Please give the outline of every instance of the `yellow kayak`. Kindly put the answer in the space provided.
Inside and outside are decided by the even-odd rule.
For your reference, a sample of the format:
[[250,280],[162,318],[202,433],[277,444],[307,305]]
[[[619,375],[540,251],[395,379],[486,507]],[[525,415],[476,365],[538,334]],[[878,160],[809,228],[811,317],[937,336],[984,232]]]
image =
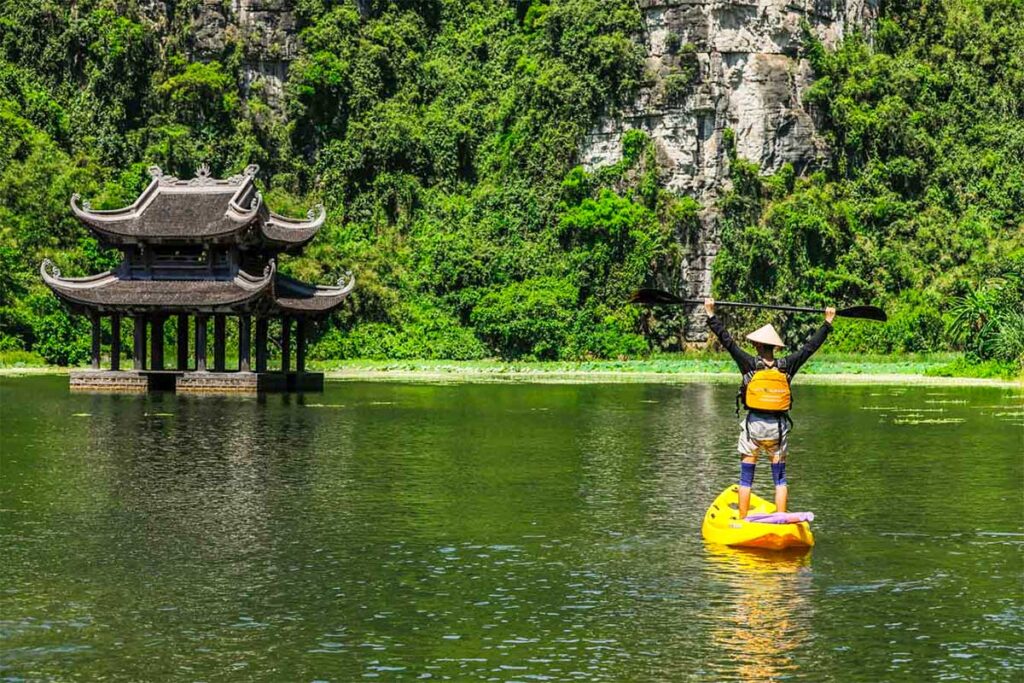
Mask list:
[[[737,546],[763,548],[776,550],[794,547],[809,547],[815,545],[808,521],[791,524],[775,524],[752,522],[738,519],[738,485],[733,484],[720,494],[710,506],[705,516],[702,527],[702,536],[707,542],[730,546]],[[774,504],[751,493],[749,514],[769,514],[777,511]]]

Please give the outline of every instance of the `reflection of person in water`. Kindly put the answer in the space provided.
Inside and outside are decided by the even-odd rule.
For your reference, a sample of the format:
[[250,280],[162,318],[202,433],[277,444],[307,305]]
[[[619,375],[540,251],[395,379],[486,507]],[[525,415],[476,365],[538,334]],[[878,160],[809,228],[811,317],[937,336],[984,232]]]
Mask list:
[[798,553],[731,548],[724,546],[707,546],[709,564],[717,579],[724,583],[727,597],[717,612],[718,621],[711,631],[713,649],[728,654],[727,661],[720,662],[715,673],[718,678],[751,681],[774,680],[799,673],[795,651],[808,643],[811,637],[811,602],[807,597],[810,590],[809,554],[802,550]]

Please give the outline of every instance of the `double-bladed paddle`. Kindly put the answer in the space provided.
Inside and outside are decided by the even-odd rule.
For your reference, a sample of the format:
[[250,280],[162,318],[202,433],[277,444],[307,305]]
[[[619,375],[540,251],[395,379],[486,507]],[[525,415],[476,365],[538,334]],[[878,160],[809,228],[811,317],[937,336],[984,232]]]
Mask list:
[[[632,294],[629,299],[629,303],[647,305],[696,305],[705,303],[700,299],[684,299],[665,291],[656,289],[640,289]],[[836,310],[836,315],[842,317],[872,320],[884,322],[888,319],[885,313],[881,308],[873,306],[854,306]],[[768,309],[798,312],[824,313],[825,309],[819,308],[737,302],[716,301],[715,306]]]

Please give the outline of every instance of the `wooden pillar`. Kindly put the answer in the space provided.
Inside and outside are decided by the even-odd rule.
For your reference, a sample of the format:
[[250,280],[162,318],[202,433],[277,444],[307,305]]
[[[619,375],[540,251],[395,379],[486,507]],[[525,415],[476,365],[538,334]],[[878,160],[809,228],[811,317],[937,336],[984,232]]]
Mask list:
[[256,319],[255,328],[255,336],[256,372],[264,372],[267,370],[267,348],[269,319],[261,317]]
[[226,318],[224,314],[214,314],[214,372],[225,372],[226,323]]
[[290,372],[291,358],[291,318],[288,316],[282,316],[281,323],[281,371],[285,373]]
[[153,316],[151,323],[151,336],[150,340],[151,352],[151,369],[159,371],[164,369],[164,324],[165,318],[159,314]]
[[133,360],[133,368],[136,370],[144,370],[146,363],[146,327],[147,323],[146,318],[142,315],[134,315],[134,337]]
[[91,331],[91,368],[97,371],[100,367],[101,343],[100,315],[97,311],[90,311]]
[[110,362],[111,370],[116,371],[120,371],[121,333],[121,315],[115,312],[111,317],[111,343]]
[[297,318],[296,333],[296,368],[297,372],[301,373],[305,372],[306,339],[307,327],[307,320],[303,317]]
[[196,370],[204,373],[207,369],[207,316],[200,314],[195,317],[195,342]]
[[189,323],[187,314],[179,314],[177,317],[177,357],[176,368],[179,370],[189,370]]
[[249,315],[244,314],[239,316],[238,321],[238,334],[239,340],[238,344],[239,358],[239,372],[250,372],[250,350],[251,336],[250,332],[251,324],[251,319]]

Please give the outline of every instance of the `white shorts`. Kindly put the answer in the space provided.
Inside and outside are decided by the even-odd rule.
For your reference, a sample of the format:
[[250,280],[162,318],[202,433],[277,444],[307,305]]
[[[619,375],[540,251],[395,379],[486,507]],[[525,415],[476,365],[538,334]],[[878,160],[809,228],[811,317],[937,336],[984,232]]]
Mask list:
[[737,449],[741,457],[753,456],[755,460],[761,451],[774,460],[778,455],[783,461],[788,453],[788,435],[792,424],[787,415],[783,414],[778,415],[750,412],[740,422],[740,432]]

